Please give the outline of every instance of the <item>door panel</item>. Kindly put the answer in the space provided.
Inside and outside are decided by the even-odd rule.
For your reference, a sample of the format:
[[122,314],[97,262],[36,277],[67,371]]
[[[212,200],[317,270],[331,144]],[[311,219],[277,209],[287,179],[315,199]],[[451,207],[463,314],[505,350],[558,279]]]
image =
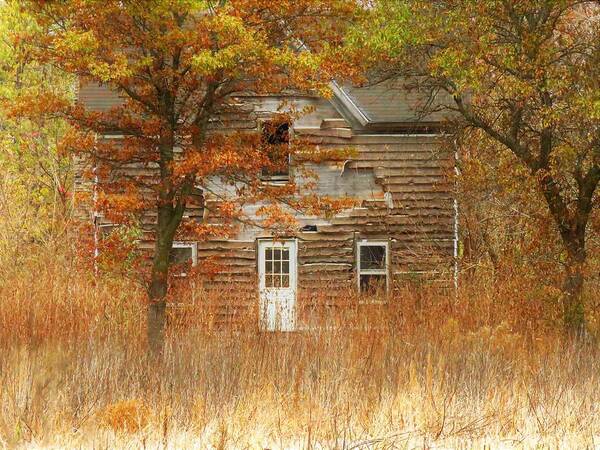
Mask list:
[[261,329],[267,331],[294,331],[296,326],[296,301],[297,267],[297,248],[296,241],[290,240],[279,241],[261,240],[259,244],[259,324]]

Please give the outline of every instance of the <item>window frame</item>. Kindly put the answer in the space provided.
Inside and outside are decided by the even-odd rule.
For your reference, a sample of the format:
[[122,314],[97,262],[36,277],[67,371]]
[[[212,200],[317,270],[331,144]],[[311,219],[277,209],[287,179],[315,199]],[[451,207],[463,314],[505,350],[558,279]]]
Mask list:
[[[389,271],[390,265],[390,245],[389,240],[376,240],[362,239],[357,241],[356,252],[356,279],[358,292],[362,294],[361,283],[361,275],[385,275],[386,293],[389,293],[390,283]],[[372,247],[370,246],[385,247],[385,267],[381,269],[361,269],[361,248],[364,247]]]
[[[255,249],[256,253],[256,272],[259,292],[266,292],[270,289],[280,289],[291,290],[295,293],[298,288],[298,272],[299,268],[298,255],[298,239],[289,237],[283,238],[261,237],[256,239]],[[266,256],[260,247],[265,246],[275,246],[276,243],[289,243],[290,254],[289,257],[289,272],[290,282],[288,288],[266,288],[266,279],[262,281],[261,272],[266,276],[266,268],[265,264],[266,260]],[[282,246],[281,248],[287,248]]]
[[96,227],[97,228],[98,236],[98,240],[103,239],[110,235],[114,230],[118,229],[119,225],[114,223],[108,222],[104,222],[106,223],[98,223]]
[[[171,249],[184,248],[184,249],[191,248],[192,252],[192,267],[197,266],[198,252],[198,246],[197,242],[173,241]],[[173,274],[173,276],[178,277],[187,277],[188,274],[185,272],[178,274]],[[169,262],[169,266],[171,266],[171,262]]]
[[[264,279],[263,281],[265,289],[289,289],[291,285],[292,271],[292,253],[290,248],[285,246],[279,247],[274,245],[274,242],[270,247],[268,244],[264,247],[265,251],[265,255],[263,256],[264,268]],[[271,258],[267,258],[267,251],[271,250]],[[270,262],[271,268],[270,272],[267,270],[267,266]],[[283,282],[284,277],[287,277],[287,282],[285,285]],[[279,264],[279,271],[275,270],[276,264]],[[284,270],[284,265],[287,261],[287,271]],[[284,252],[287,252],[287,260],[283,256]],[[279,284],[275,282],[275,278],[279,278]],[[279,255],[278,259],[274,256],[277,252]],[[270,276],[271,281],[269,284],[268,281]]]
[[[288,155],[288,159],[287,164],[288,169],[287,174],[283,175],[279,174],[274,174],[270,175],[264,173],[264,168],[261,168],[259,177],[262,183],[266,184],[275,185],[285,185],[289,183],[291,179],[291,155]],[[273,122],[273,118],[267,118],[259,121],[259,132],[262,138],[264,132],[265,126],[268,122]],[[292,121],[288,121],[288,139],[287,143],[288,147],[292,144],[291,143],[293,132],[293,125]],[[269,145],[274,145],[272,144],[266,144]]]

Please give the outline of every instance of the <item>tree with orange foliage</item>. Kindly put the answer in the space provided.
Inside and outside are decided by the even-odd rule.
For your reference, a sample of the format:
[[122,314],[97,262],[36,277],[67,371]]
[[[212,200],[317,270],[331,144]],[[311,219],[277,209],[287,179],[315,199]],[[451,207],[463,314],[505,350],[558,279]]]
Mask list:
[[[114,177],[103,193],[105,207],[123,218],[130,213],[151,209],[156,213],[155,244],[147,288],[149,300],[148,327],[150,344],[155,350],[162,346],[171,248],[191,198],[205,185],[206,180],[216,177],[235,191],[235,200],[221,202],[220,215],[232,220],[243,220],[242,205],[249,202],[265,204],[260,211],[265,217],[263,224],[278,231],[289,229],[295,211],[324,212],[333,213],[348,206],[348,202],[316,196],[310,192],[304,192],[292,181],[285,186],[268,186],[260,181],[261,170],[277,171],[285,158],[272,156],[257,134],[225,134],[212,131],[211,123],[222,114],[235,113],[240,106],[235,97],[245,93],[274,95],[297,91],[327,94],[329,81],[337,74],[352,71],[339,56],[345,26],[357,13],[357,2],[352,0],[300,0],[275,2],[264,0],[67,0],[21,2],[39,25],[41,32],[18,37],[35,51],[38,59],[80,77],[83,81],[107,84],[123,98],[122,104],[106,112],[90,111],[47,93],[36,98],[22,99],[17,109],[24,114],[58,114],[73,124],[73,131],[63,145],[76,154],[89,154],[110,173],[117,174],[119,168],[132,164],[156,170],[157,177]],[[124,136],[120,143],[95,141],[94,137],[112,133]],[[205,224],[187,224],[201,237],[211,233]],[[292,145],[279,149],[286,154],[300,152],[300,147]]]
[[[370,25],[356,34],[357,47],[379,67],[381,78],[398,77],[406,81],[406,87],[428,92],[432,99],[446,98],[448,102],[431,102],[427,106],[451,111],[457,126],[453,131],[466,131],[483,147],[512,154],[512,165],[504,165],[504,177],[512,181],[512,188],[518,190],[536,186],[536,197],[545,204],[548,219],[552,222],[562,243],[561,261],[565,273],[563,287],[563,314],[566,327],[579,333],[585,328],[584,281],[587,256],[586,237],[593,224],[593,213],[599,206],[600,158],[600,11],[597,1],[561,0],[465,0],[425,2],[418,0],[376,0]],[[518,183],[524,173],[532,183]]]

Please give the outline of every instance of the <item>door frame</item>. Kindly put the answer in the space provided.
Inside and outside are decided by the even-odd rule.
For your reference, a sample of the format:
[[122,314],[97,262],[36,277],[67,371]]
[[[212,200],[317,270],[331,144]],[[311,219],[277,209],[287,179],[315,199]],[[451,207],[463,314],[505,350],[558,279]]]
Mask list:
[[257,264],[258,304],[258,321],[259,329],[261,326],[261,314],[260,305],[262,301],[261,297],[263,290],[267,289],[264,285],[264,265],[265,261],[264,256],[263,247],[271,243],[287,243],[294,244],[289,246],[290,252],[290,271],[289,275],[290,279],[289,289],[292,291],[293,297],[295,323],[294,326],[294,332],[297,328],[297,317],[298,305],[297,303],[298,297],[297,293],[298,289],[298,238],[277,238],[265,237],[256,239]]

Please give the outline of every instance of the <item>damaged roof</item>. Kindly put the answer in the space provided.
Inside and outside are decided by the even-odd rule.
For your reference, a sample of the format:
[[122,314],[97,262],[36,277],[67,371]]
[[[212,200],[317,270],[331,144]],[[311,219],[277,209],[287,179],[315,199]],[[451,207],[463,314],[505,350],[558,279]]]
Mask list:
[[449,114],[448,110],[444,110],[444,105],[450,105],[451,97],[444,93],[437,93],[433,95],[422,90],[408,88],[403,80],[387,80],[382,82],[360,87],[349,85],[341,86],[334,82],[331,86],[335,95],[331,100],[338,111],[352,126],[356,131],[420,131],[437,128],[448,118]]

